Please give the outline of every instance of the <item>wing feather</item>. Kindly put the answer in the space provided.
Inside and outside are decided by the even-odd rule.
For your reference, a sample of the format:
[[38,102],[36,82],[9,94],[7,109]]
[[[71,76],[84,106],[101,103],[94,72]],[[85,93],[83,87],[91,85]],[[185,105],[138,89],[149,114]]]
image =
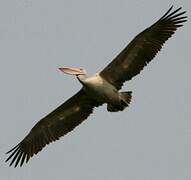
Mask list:
[[163,45],[174,33],[179,27],[183,26],[183,22],[187,21],[187,16],[183,16],[187,11],[179,12],[182,8],[179,8],[171,12],[173,6],[171,6],[169,10],[155,23],[151,26],[143,31],[135,37],[125,49],[107,66],[100,73],[101,76],[116,87],[118,89],[120,89],[125,81],[130,80],[135,76],[140,73],[140,72],[155,56],[161,49]]
[[19,163],[21,167],[26,159],[26,164],[32,156],[40,151],[48,144],[58,139],[74,129],[78,125],[83,121],[93,112],[93,108],[102,105],[96,102],[92,99],[87,96],[83,89],[82,89],[76,94],[55,110],[41,120],[36,124],[25,138],[16,146],[6,153],[8,154],[11,153],[9,157],[7,158],[6,162],[11,160],[10,167],[14,162],[16,167]]

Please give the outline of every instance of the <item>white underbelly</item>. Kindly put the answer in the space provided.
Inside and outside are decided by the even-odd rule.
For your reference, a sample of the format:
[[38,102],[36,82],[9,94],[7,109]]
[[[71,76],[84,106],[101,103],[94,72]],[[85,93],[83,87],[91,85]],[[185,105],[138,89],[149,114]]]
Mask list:
[[118,97],[118,92],[116,88],[112,85],[102,78],[97,74],[94,76],[90,77],[86,79],[84,83],[86,87],[87,93],[89,93],[91,96],[92,97],[100,101],[113,103],[119,100]]

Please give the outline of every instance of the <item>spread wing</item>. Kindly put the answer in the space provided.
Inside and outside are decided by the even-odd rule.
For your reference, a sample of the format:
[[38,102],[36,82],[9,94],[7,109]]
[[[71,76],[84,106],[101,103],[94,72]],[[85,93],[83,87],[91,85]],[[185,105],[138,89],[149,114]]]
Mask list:
[[7,158],[6,162],[12,158],[10,166],[15,162],[15,168],[20,161],[20,166],[22,166],[25,160],[27,163],[29,159],[35,154],[42,150],[42,148],[53,141],[58,140],[62,136],[71,131],[89,116],[93,112],[93,108],[99,106],[100,104],[89,98],[85,93],[82,88],[79,92],[69,99],[63,104],[41,120],[35,125],[29,133],[19,144],[6,153],[11,153],[9,157]]
[[142,69],[154,58],[157,53],[161,49],[163,44],[172,36],[177,29],[182,26],[182,23],[186,21],[187,16],[182,16],[187,11],[180,12],[181,8],[176,9],[175,11],[171,12],[173,5],[158,21],[148,28],[136,36],[130,43],[103,71],[99,72],[101,76],[116,87],[116,88],[120,89],[124,82],[131,79],[136,75],[139,74]]

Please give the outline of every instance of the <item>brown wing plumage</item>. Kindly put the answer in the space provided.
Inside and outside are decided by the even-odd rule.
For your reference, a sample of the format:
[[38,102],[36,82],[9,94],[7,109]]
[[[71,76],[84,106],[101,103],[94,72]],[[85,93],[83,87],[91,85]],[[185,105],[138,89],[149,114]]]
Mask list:
[[148,28],[136,36],[130,43],[103,71],[99,72],[101,76],[116,87],[116,88],[120,89],[124,82],[131,79],[136,75],[139,74],[142,69],[154,58],[157,53],[161,49],[163,44],[173,35],[177,28],[181,27],[183,22],[187,21],[187,17],[182,15],[187,11],[180,12],[181,8],[176,9],[175,11],[171,12],[173,5],[158,21]]
[[35,125],[29,133],[19,144],[6,153],[11,153],[9,157],[8,157],[6,161],[12,159],[10,166],[15,162],[15,168],[20,161],[20,166],[22,166],[25,160],[27,163],[29,159],[35,154],[42,150],[42,148],[53,141],[58,140],[62,136],[71,131],[78,125],[83,121],[93,112],[93,108],[99,106],[100,104],[89,98],[82,89],[79,92],[69,99],[63,104],[41,120]]

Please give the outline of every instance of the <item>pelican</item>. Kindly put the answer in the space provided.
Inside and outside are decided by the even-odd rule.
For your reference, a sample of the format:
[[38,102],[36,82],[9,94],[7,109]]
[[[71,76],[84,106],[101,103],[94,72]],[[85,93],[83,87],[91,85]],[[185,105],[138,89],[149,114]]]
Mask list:
[[76,76],[79,81],[82,85],[82,88],[74,95],[52,112],[43,118],[35,125],[24,139],[17,145],[6,153],[10,153],[6,161],[11,160],[9,165],[14,164],[15,168],[19,163],[21,167],[24,162],[28,162],[31,157],[39,152],[48,144],[58,139],[74,129],[77,126],[81,123],[92,113],[94,108],[102,105],[106,102],[107,106],[107,110],[110,112],[114,112],[123,111],[130,104],[132,91],[123,92],[119,92],[124,82],[130,80],[140,72],[155,56],[159,52],[163,45],[174,33],[179,27],[183,26],[183,23],[187,21],[187,16],[183,16],[187,11],[180,11],[181,7],[173,11],[173,6],[171,6],[169,10],[156,22],[152,25],[137,35],[113,61],[100,72],[92,76],[88,76],[86,72],[83,68],[74,68],[64,67],[58,68],[64,73]]

